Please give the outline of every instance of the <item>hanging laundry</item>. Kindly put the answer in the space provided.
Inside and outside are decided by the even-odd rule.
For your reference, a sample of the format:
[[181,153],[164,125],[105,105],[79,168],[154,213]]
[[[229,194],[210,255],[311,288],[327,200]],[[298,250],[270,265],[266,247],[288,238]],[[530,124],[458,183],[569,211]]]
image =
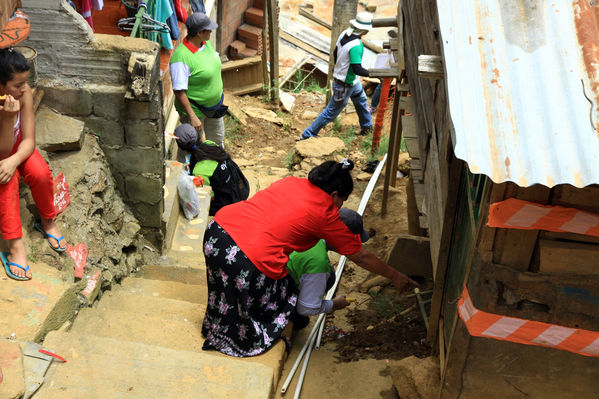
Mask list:
[[166,22],[170,29],[170,36],[172,40],[178,40],[179,36],[179,30],[177,17],[175,12],[175,7],[174,2],[173,0],[169,0],[172,12],[170,16],[167,20]]
[[100,11],[103,9],[103,0],[92,0],[93,6],[94,9]]
[[79,8],[79,12],[88,23],[92,29],[93,31],[94,29],[92,15],[92,0],[80,0]]
[[[174,13],[169,0],[156,0],[155,5],[153,18],[162,23],[166,23],[170,17]],[[168,50],[173,49],[173,46],[170,34],[169,33],[161,32],[159,35],[159,41],[164,48]]]
[[178,20],[182,22],[185,22],[188,16],[188,15],[184,7],[183,8],[182,0],[174,0],[174,9],[177,15]]
[[193,12],[200,12],[205,14],[206,12],[205,6],[204,4],[204,0],[190,0],[190,3],[192,7]]

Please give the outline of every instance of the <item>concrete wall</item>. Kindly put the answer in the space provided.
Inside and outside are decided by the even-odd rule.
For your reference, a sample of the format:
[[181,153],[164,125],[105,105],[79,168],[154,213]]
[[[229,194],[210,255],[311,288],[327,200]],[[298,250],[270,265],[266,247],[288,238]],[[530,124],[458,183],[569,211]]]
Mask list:
[[164,172],[164,127],[162,86],[160,82],[160,56],[158,44],[145,40],[118,36],[94,34],[85,20],[63,0],[24,0],[23,6],[31,21],[31,35],[23,44],[36,49],[39,85],[45,92],[43,102],[58,111],[82,120],[91,131],[96,134],[109,162],[123,199],[132,209],[148,239],[160,247],[164,230],[162,221]]

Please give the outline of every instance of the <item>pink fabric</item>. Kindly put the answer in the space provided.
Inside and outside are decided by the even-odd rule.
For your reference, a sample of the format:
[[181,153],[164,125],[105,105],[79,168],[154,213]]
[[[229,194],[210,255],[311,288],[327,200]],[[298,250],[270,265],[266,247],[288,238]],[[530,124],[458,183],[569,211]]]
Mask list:
[[80,7],[79,11],[84,18],[88,23],[92,29],[93,30],[94,28],[92,16],[92,0],[80,0]]

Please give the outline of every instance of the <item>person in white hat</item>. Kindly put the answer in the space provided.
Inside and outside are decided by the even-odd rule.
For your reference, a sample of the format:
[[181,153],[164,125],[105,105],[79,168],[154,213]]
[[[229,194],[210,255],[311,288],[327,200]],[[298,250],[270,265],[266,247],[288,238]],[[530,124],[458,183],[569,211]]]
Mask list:
[[363,89],[358,76],[369,76],[368,71],[361,65],[364,48],[361,38],[371,30],[373,15],[367,12],[362,12],[350,21],[350,27],[339,36],[334,52],[335,66],[333,72],[333,94],[327,106],[311,125],[305,129],[301,136],[301,140],[316,136],[323,127],[336,118],[345,107],[350,98],[355,106],[359,119],[361,135],[368,135],[372,130],[372,118],[367,106],[368,99]]

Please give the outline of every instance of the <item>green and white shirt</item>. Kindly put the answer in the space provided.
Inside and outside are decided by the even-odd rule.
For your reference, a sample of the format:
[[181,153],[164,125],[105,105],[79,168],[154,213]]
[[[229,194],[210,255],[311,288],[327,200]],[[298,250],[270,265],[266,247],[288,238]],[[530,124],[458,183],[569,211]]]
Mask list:
[[352,35],[353,31],[349,28],[340,35],[335,48],[336,56],[336,61],[333,73],[334,78],[342,81],[351,86],[355,85],[359,79],[351,68],[351,64],[361,64],[364,51],[364,47],[363,44],[358,36]]
[[[207,40],[199,49],[189,42],[186,37],[173,53],[170,60],[170,71],[173,88],[174,91],[185,90],[188,98],[205,107],[211,107],[216,105],[220,102],[223,91],[223,85],[221,73],[221,61],[211,42]],[[182,106],[176,100],[175,105],[178,112],[184,115],[187,115]],[[204,117],[203,113],[192,104],[190,105],[198,117]]]

